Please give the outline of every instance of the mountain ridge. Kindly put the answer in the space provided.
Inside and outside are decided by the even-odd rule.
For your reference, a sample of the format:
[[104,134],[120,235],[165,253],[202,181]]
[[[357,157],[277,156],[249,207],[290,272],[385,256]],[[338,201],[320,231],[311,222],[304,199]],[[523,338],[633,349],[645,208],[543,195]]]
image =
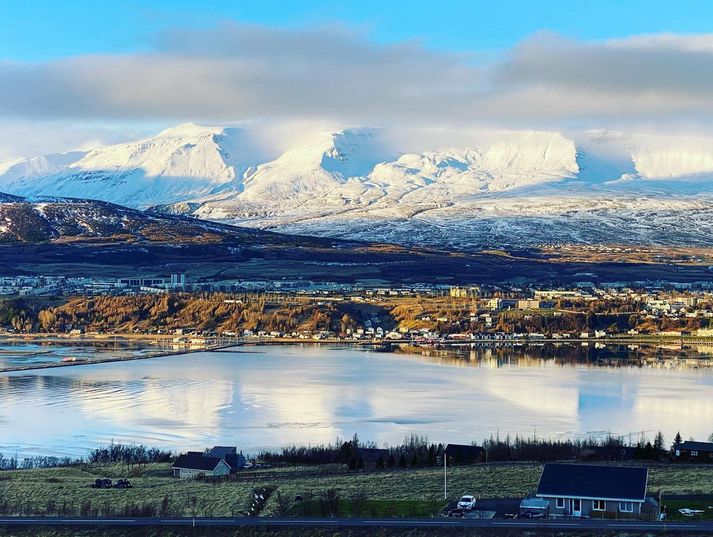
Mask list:
[[0,166],[0,191],[32,199],[46,196],[92,198],[142,209],[153,208],[173,214],[188,214],[205,219],[286,232],[413,244],[445,245],[459,249],[505,243],[598,242],[615,238],[618,228],[623,241],[708,243],[707,233],[713,197],[713,141],[704,137],[667,137],[592,130],[574,135],[542,131],[504,131],[483,134],[475,143],[450,149],[400,151],[384,129],[359,127],[316,132],[271,158],[250,130],[230,127],[205,127],[189,123],[170,128],[151,138],[62,155],[51,155]]

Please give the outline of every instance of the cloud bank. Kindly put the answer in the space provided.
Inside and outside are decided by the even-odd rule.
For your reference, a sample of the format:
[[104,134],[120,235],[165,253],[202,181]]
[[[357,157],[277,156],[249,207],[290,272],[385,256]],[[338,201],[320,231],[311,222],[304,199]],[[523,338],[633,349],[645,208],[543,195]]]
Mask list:
[[417,41],[388,44],[373,43],[367,36],[338,25],[296,30],[227,22],[208,30],[176,29],[157,35],[151,52],[119,55],[85,55],[44,62],[0,61],[0,119],[8,122],[171,122],[184,120],[226,123],[248,121],[323,121],[373,125],[459,128],[476,124],[506,128],[618,128],[634,125],[685,125],[707,130],[713,116],[713,35],[651,35],[599,42],[581,42],[546,33],[536,34],[487,62],[477,62],[478,54],[459,54],[429,50]]

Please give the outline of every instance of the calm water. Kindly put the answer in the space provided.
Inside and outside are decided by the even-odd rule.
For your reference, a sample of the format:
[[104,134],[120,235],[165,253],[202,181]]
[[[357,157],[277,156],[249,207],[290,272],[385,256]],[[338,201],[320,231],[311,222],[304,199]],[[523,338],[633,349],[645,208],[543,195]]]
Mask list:
[[46,340],[35,342],[12,341],[4,340],[0,342],[0,369],[22,366],[37,365],[67,361],[77,362],[88,361],[99,355],[104,358],[113,357],[117,358],[124,357],[139,356],[156,349],[151,345],[140,342],[111,341],[95,342],[64,342],[60,340]]
[[668,442],[679,428],[683,436],[704,439],[713,431],[713,368],[630,364],[605,365],[588,357],[543,359],[550,351],[510,349],[465,354],[463,358],[375,352],[358,349],[319,346],[269,347],[243,347],[237,352],[201,353],[139,361],[101,364],[0,375],[0,452],[6,455],[85,455],[88,448],[112,441],[137,442],[180,450],[199,449],[211,444],[236,444],[247,451],[293,443],[323,443],[358,432],[361,438],[394,444],[412,432],[428,435],[433,441],[468,442],[499,433],[565,436],[630,432],[663,430]]

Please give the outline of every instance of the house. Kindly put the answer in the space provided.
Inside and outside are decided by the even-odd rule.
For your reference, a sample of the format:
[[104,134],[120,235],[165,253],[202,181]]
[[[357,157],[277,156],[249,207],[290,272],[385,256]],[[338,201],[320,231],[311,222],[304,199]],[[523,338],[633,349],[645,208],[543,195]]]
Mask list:
[[676,461],[705,462],[713,462],[713,443],[709,442],[684,441],[673,445],[673,450]]
[[445,449],[445,456],[446,454],[448,464],[472,464],[486,461],[486,453],[483,447],[470,445],[448,444]]
[[214,447],[206,451],[205,455],[211,457],[222,458],[230,467],[233,473],[243,468],[245,465],[246,460],[242,453],[237,451],[237,448],[233,446],[214,446]]
[[551,516],[568,517],[593,517],[639,518],[644,510],[648,478],[648,468],[573,464],[545,464],[535,496],[549,501],[549,511]]
[[358,448],[356,455],[361,461],[361,465],[364,469],[371,470],[378,468],[383,468],[387,466],[390,455],[389,450],[385,449],[371,448]]
[[215,477],[224,476],[229,475],[231,468],[227,462],[222,458],[207,456],[200,452],[189,452],[178,457],[172,466],[173,476],[185,479],[208,477]]

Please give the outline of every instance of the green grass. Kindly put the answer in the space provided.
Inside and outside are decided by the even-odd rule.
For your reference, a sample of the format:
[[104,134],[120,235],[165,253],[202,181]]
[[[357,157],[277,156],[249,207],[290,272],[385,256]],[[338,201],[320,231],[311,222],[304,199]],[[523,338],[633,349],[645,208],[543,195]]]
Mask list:
[[[686,520],[690,521],[701,520],[713,520],[713,495],[706,498],[688,500],[670,499],[664,499],[662,503],[667,506],[669,520]],[[681,508],[686,508],[694,510],[702,510],[703,513],[694,515],[693,517],[686,517],[677,511]]]
[[[361,512],[381,516],[432,516],[443,508],[443,476],[441,468],[345,474],[339,466],[278,468],[240,473],[237,480],[216,483],[191,480],[182,480],[171,477],[170,464],[152,464],[132,475],[119,465],[100,466],[94,465],[49,469],[21,470],[0,472],[0,513],[5,514],[22,514],[71,515],[80,514],[82,507],[95,515],[117,516],[148,506],[158,514],[164,512],[172,516],[228,516],[242,514],[247,509],[254,488],[268,487],[276,491],[269,499],[262,514],[271,515],[286,512],[297,514],[299,507],[294,500],[297,495],[319,507],[319,498],[330,489],[337,491],[341,513],[348,517],[354,515],[353,504],[361,505]],[[520,497],[535,489],[541,470],[541,464],[491,464],[449,468],[449,499],[455,499],[466,491],[480,497]],[[664,465],[651,467],[649,489],[654,494],[661,490],[666,494],[713,494],[713,466]],[[99,490],[89,487],[97,477],[116,479],[129,476],[135,488],[127,490]]]
[[[383,518],[398,517],[429,518],[439,515],[447,504],[443,501],[413,500],[369,500],[361,501],[354,498],[340,501],[335,516],[344,517],[379,517]],[[319,500],[312,499],[293,504],[289,512],[289,515],[313,517],[318,517],[326,515],[321,506]]]

